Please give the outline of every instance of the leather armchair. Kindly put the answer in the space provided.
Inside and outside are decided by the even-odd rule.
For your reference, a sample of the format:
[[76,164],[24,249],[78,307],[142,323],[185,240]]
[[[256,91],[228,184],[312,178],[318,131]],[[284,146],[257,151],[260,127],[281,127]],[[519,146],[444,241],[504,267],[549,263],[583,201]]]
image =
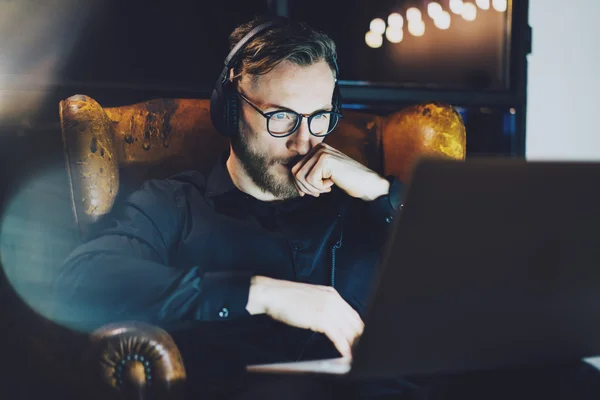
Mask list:
[[[104,108],[93,99],[84,95],[76,95],[60,102],[59,108],[66,166],[70,183],[73,214],[82,236],[86,234],[91,226],[110,210],[118,199],[139,186],[145,179],[166,177],[180,171],[192,169],[203,170],[211,166],[228,146],[228,141],[215,131],[210,121],[208,99],[159,99],[120,107]],[[327,138],[328,143],[374,170],[384,175],[395,175],[405,182],[409,179],[412,166],[420,156],[438,156],[464,160],[466,148],[466,133],[462,118],[451,106],[439,104],[421,104],[405,108],[387,116],[382,116],[356,111],[346,111],[336,131]],[[104,327],[91,335],[91,350],[92,376],[113,398],[117,394],[130,398],[180,398],[184,396],[182,387],[185,380],[185,370],[182,358],[168,333],[149,325],[132,322],[123,322]]]

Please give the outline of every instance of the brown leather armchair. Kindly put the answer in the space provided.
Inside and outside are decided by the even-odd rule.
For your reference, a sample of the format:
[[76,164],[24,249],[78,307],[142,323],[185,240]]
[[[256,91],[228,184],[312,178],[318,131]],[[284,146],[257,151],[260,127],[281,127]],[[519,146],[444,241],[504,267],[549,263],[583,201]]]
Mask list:
[[[110,211],[118,197],[125,195],[129,188],[138,188],[144,179],[166,177],[177,172],[192,169],[203,170],[211,166],[228,146],[228,141],[217,133],[210,121],[208,99],[159,99],[122,107],[104,108],[93,99],[83,95],[77,95],[60,102],[60,115],[66,165],[70,183],[73,214],[82,235],[101,217]],[[405,182],[409,179],[412,165],[421,155],[440,156],[461,159],[465,158],[466,140],[465,127],[460,116],[451,106],[436,104],[413,105],[384,117],[356,111],[345,111],[344,116],[335,132],[326,139],[328,143],[374,170],[385,175],[395,175]],[[92,334],[92,360],[96,377],[107,390],[123,395],[127,398],[144,398],[151,393],[154,398],[183,398],[182,383],[185,379],[185,369],[179,351],[168,334],[156,327],[134,322],[123,322],[105,327]]]

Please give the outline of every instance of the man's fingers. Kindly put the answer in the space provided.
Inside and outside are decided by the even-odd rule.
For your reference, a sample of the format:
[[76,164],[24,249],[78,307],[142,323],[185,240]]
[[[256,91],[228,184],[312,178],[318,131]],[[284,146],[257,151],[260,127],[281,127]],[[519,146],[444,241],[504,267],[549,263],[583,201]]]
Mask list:
[[359,314],[349,305],[347,305],[347,316],[348,320],[353,326],[359,334],[363,334],[362,333],[364,329],[364,323],[361,318]]
[[310,189],[306,183],[300,180],[297,180],[296,178],[295,182],[298,187],[306,194],[308,194],[316,197],[320,194],[317,191]]
[[299,186],[298,184],[295,180],[293,181],[296,188],[296,189],[300,195],[300,196],[304,196],[305,194],[305,193]]
[[356,335],[361,336],[364,330],[364,324],[360,318],[356,318],[353,316],[348,316],[347,319],[348,323],[352,328],[355,333],[356,331]]
[[296,172],[295,176],[296,180],[300,182],[308,189],[314,193],[326,193],[331,191],[331,187],[334,183],[331,179],[331,174],[328,168],[325,156],[321,153],[320,155],[316,155],[304,165],[301,169]]
[[360,317],[350,314],[348,315],[344,315],[345,321],[352,333],[351,344],[356,338],[361,336],[364,330],[364,324],[360,318]]
[[[355,342],[362,334],[364,328],[364,324],[359,315],[336,291],[334,303],[328,312],[326,323],[330,325],[332,324],[340,331],[343,336],[350,353],[347,355],[351,355],[352,346]],[[342,355],[346,355],[336,346]]]
[[353,345],[356,341],[361,335],[361,331],[355,327],[351,321],[347,319],[340,318],[335,322],[341,331],[351,351]]
[[338,326],[334,323],[330,323],[328,327],[324,332],[326,336],[330,339],[338,351],[345,357],[351,356],[351,343],[348,338]]
[[311,160],[313,156],[322,146],[318,145],[314,147],[306,154],[306,155],[293,166],[291,170],[294,175],[309,161]]
[[317,157],[313,157],[306,161],[302,167],[294,173],[296,180],[302,183],[306,187],[314,193],[320,193],[320,190],[309,182],[307,179],[308,175],[313,171],[313,168],[317,161]]

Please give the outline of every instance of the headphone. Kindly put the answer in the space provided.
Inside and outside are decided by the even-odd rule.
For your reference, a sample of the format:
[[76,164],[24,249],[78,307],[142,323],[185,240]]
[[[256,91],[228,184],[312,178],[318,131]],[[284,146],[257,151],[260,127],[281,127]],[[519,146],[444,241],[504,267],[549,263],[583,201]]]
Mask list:
[[[230,72],[235,64],[237,55],[245,45],[261,33],[271,28],[283,25],[288,24],[287,19],[281,18],[277,18],[259,25],[254,28],[239,41],[229,53],[224,61],[224,67],[217,80],[210,99],[210,114],[212,122],[215,128],[223,135],[230,138],[236,136],[238,132],[239,102],[235,86],[229,78]],[[332,102],[335,111],[339,112],[341,108],[341,98],[337,78],[339,74],[336,60],[334,57],[333,62],[335,69],[335,84]],[[332,119],[331,124],[337,123]]]

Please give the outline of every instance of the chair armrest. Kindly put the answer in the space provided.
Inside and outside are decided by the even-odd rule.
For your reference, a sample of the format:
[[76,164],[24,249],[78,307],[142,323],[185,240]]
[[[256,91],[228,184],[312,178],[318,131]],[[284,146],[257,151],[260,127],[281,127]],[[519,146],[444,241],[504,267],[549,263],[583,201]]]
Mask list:
[[72,204],[77,223],[83,231],[85,226],[94,222],[103,215],[109,212],[112,207],[119,188],[118,157],[114,139],[113,124],[101,106],[90,97],[82,95],[76,95],[60,102],[59,110],[66,166],[71,187]]
[[147,398],[158,399],[182,399],[186,396],[184,387],[186,376],[185,368],[179,350],[170,335],[158,327],[139,322],[127,322],[107,325],[97,330],[91,335],[92,347],[92,369],[94,376],[93,380],[99,379],[101,387],[106,391],[107,398],[143,399]]
[[462,160],[466,157],[466,130],[462,117],[451,105],[434,103],[412,105],[385,117],[382,133],[382,143],[385,174],[395,176],[405,183],[409,181],[414,165],[420,157],[438,157]]

